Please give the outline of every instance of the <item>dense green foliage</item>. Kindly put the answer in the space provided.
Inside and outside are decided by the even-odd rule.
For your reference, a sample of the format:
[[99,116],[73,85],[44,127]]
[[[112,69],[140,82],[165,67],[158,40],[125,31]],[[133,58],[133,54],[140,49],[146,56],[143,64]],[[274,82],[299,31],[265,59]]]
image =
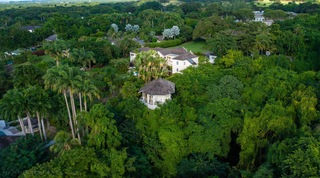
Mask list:
[[[0,152],[0,165],[4,176],[39,177],[257,177],[318,177],[320,168],[319,121],[320,73],[320,35],[319,5],[310,3],[281,5],[276,3],[265,9],[265,16],[274,20],[272,26],[252,21],[255,7],[243,2],[224,3],[200,1],[166,5],[161,2],[134,3],[136,2],[82,6],[32,7],[1,11],[0,48],[2,52],[37,46],[36,52],[26,51],[18,55],[2,55],[0,62],[0,115],[6,120],[18,120],[24,129],[21,118],[37,118],[41,131],[33,134],[55,141],[50,149],[53,158],[49,161],[41,141],[30,135]],[[213,52],[218,56],[214,64],[207,63],[206,57],[199,52],[201,62],[198,67],[189,68],[171,76],[165,61],[154,51],[142,52],[137,54],[133,70],[129,70],[129,52],[134,51],[142,45],[142,39],[148,47],[173,47],[192,40],[200,41],[208,51]],[[139,90],[146,82],[163,77],[175,83],[175,92],[170,99],[154,110],[149,110],[139,99]],[[162,39],[163,31],[176,25],[181,31],[171,35],[173,39]],[[58,36],[58,40],[52,42],[42,41],[54,31]],[[39,25],[35,32],[29,33],[21,27],[29,25]],[[13,61],[14,70],[10,73],[6,64]],[[286,11],[301,13],[294,16]],[[17,156],[22,164],[16,165]],[[132,72],[139,72],[136,77]]]
[[16,142],[9,146],[5,148],[0,150],[0,158],[1,160],[0,165],[1,165],[0,169],[1,173],[0,177],[16,177],[20,175],[23,171],[31,168],[31,167],[36,165],[36,163],[40,163],[46,161],[47,161],[48,157],[47,151],[44,147],[45,143],[41,142],[40,138],[29,136],[27,137],[18,139]]

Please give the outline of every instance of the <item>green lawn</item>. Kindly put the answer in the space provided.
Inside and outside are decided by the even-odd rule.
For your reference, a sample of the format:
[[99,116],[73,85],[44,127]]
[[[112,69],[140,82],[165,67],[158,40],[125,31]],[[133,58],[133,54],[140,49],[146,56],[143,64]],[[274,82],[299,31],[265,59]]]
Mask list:
[[[276,1],[268,0],[257,0],[259,1],[255,1],[255,4],[260,7],[267,7],[274,3]],[[293,1],[288,0],[280,0],[280,3],[283,4],[288,4],[288,3]],[[296,4],[298,4],[306,2],[307,1],[300,0],[295,1]],[[318,4],[320,1],[318,0],[317,0]]]
[[49,55],[44,55],[40,57],[43,59],[41,60],[48,62],[55,62],[53,58],[54,57],[52,57]]
[[206,49],[205,48],[205,42],[199,42],[191,41],[193,42],[188,42],[178,46],[179,47],[183,47],[187,49],[187,50],[191,50],[193,52],[207,52],[210,50]]

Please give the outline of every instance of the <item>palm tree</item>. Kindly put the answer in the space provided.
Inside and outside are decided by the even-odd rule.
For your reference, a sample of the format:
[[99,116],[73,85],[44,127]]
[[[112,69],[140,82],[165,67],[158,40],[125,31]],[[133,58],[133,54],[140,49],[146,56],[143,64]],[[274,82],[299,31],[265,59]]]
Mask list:
[[4,22],[4,26],[7,27],[8,25],[12,20],[13,19],[9,16],[1,16],[1,22]]
[[[26,131],[22,128],[24,127],[23,122],[21,119],[21,115],[26,114],[28,123],[29,130],[32,135],[34,135],[33,129],[31,121],[31,116],[30,112],[32,107],[32,104],[29,99],[25,90],[21,91],[19,89],[15,88],[10,90],[4,95],[4,99],[1,102],[1,110],[2,114],[4,117],[9,116],[12,120],[14,115],[18,116],[19,121],[23,132],[25,132]],[[12,114],[8,113],[12,111]]]
[[24,124],[22,118],[21,120],[21,116],[24,110],[22,105],[22,102],[20,102],[21,96],[18,89],[11,89],[6,93],[0,101],[0,116],[6,120],[15,120],[17,117],[21,128],[22,133],[25,135],[26,133]]
[[152,79],[156,79],[160,77],[167,76],[168,74],[168,66],[166,62],[163,58],[161,58],[157,52],[153,50],[148,50],[150,51],[138,53],[136,58],[135,59],[135,65],[137,69],[138,67],[138,77],[139,77],[146,82],[148,82],[152,80]]
[[64,72],[60,73],[62,74],[61,76],[63,80],[65,86],[67,87],[69,94],[71,104],[71,108],[73,120],[74,122],[74,126],[77,127],[77,133],[79,141],[81,142],[79,130],[77,126],[77,121],[76,119],[77,115],[74,97],[74,94],[81,90],[81,85],[83,82],[83,78],[85,74],[85,73],[78,68],[72,67],[66,67]]
[[[98,98],[99,99],[100,97],[98,88],[91,82],[93,81],[86,79],[88,80],[84,80],[84,82],[82,86],[82,90],[81,91],[84,98],[84,110],[87,111],[88,111],[87,108],[87,96],[91,102],[93,98],[93,96],[94,96]],[[81,102],[80,105],[82,105]]]
[[267,51],[273,51],[275,48],[273,43],[274,39],[273,39],[274,37],[269,31],[265,25],[261,25],[261,24],[256,28],[258,28],[256,38],[255,36],[254,48],[257,52],[258,50],[259,54],[261,54]]
[[59,67],[54,67],[46,71],[48,72],[43,76],[44,80],[45,88],[50,88],[54,91],[58,91],[58,92],[63,94],[66,104],[69,119],[69,123],[72,135],[72,138],[75,138],[73,122],[72,123],[71,111],[70,113],[69,103],[67,97],[67,86],[65,85],[63,80],[61,76],[64,72],[64,70],[65,66],[57,66]]
[[44,47],[46,54],[48,54],[52,56],[56,62],[56,66],[59,66],[60,62],[59,63],[60,58],[67,57],[68,59],[70,54],[69,51],[67,44],[64,40],[57,40],[51,43],[49,42],[45,43],[43,47]]
[[27,118],[29,130],[30,131],[32,135],[34,135],[33,126],[32,127],[31,116],[31,108],[33,107],[33,103],[31,102],[30,101],[30,97],[28,97],[28,92],[27,94],[26,90],[22,90],[24,91],[18,93],[18,98],[20,97],[21,108],[22,107],[23,107],[25,112],[27,116]]
[[[46,89],[47,88],[51,88],[64,94],[65,99],[68,112],[69,120],[73,138],[75,138],[74,136],[75,132],[74,131],[74,127],[76,127],[77,129],[76,129],[79,141],[80,141],[80,133],[78,132],[77,122],[76,118],[77,114],[75,104],[74,94],[81,90],[81,85],[83,82],[84,75],[85,73],[78,68],[74,67],[70,67],[66,65],[56,67],[48,70],[46,75],[44,76]],[[69,95],[71,109],[71,113],[69,106],[67,98],[67,92]],[[71,118],[71,114],[72,112],[72,116]]]
[[74,147],[80,146],[80,144],[78,140],[74,138],[71,138],[69,134],[66,132],[62,130],[63,131],[59,131],[54,138],[55,145],[54,143],[50,148],[50,150],[54,152],[54,153],[58,153],[58,155],[62,155],[65,151],[72,149]]
[[41,138],[42,138],[42,134],[45,141],[46,140],[47,140],[46,134],[46,130],[44,126],[43,116],[45,116],[50,108],[51,108],[48,95],[41,87],[37,86],[29,86],[29,88],[27,89],[30,94],[30,99],[33,104],[33,112],[35,112],[38,120],[38,125]]
[[90,71],[91,67],[91,63],[95,63],[97,61],[94,58],[94,53],[91,51],[85,51],[84,47],[79,49],[73,49],[73,51],[71,55],[71,59],[76,61],[80,63],[81,63],[83,68],[87,68],[85,67],[88,66]]

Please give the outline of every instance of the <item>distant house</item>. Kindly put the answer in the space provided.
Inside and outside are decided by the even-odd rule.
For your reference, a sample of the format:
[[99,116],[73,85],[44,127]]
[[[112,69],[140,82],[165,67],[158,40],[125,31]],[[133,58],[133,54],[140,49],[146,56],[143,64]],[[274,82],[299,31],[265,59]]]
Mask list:
[[291,17],[296,17],[298,14],[294,12],[287,12],[285,13]]
[[35,29],[40,28],[40,26],[23,26],[22,28],[23,30],[27,30],[31,33],[32,33],[36,30]]
[[12,57],[13,56],[16,56],[21,54],[23,51],[24,50],[18,49],[11,52]]
[[264,22],[265,21],[264,12],[265,11],[253,11],[254,15],[254,21],[257,22]]
[[164,40],[164,38],[161,34],[160,36],[156,36],[157,40],[157,42],[160,42]]
[[57,40],[57,35],[55,34],[52,35],[46,38],[46,41],[52,42],[56,40]]
[[216,63],[215,62],[215,60],[217,57],[214,53],[210,52],[204,52],[203,54],[210,60],[208,62],[212,64]]
[[[165,48],[152,48],[144,47],[146,48],[141,48],[137,51],[139,52],[153,50],[157,51],[161,58],[165,59],[166,60],[168,65],[172,67],[172,73],[180,73],[185,69],[190,66],[197,67],[198,65],[198,59],[199,57],[195,55],[191,52],[189,52],[184,48],[169,48],[171,49]],[[132,63],[136,57],[137,53],[135,52],[130,52],[130,62]]]
[[132,40],[136,42],[137,42],[142,48],[145,44],[144,40],[142,40],[138,38],[133,38]]
[[264,11],[253,11],[254,15],[254,21],[256,22],[260,22],[264,23],[268,26],[272,25],[274,21],[272,19],[268,19],[268,21],[264,16]]
[[150,109],[154,109],[158,107],[159,104],[164,104],[166,100],[170,100],[171,98],[171,93],[172,95],[175,91],[175,85],[174,83],[164,79],[160,78],[157,79],[152,81],[148,83],[139,90],[139,93],[142,93],[141,101]]

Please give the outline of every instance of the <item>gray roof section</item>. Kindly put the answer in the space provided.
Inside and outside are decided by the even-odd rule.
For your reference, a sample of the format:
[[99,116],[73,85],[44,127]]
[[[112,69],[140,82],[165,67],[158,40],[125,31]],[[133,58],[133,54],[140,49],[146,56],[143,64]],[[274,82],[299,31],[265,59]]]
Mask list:
[[180,60],[187,60],[198,57],[198,56],[195,55],[189,52],[185,49],[181,47],[175,48],[169,48],[171,49],[165,48],[156,48],[142,47],[144,48],[139,48],[139,50],[137,51],[141,52],[145,51],[154,50],[160,52],[163,56],[171,54],[178,55],[173,59]]
[[173,82],[160,78],[157,79],[152,81],[148,83],[139,90],[139,93],[145,93],[151,95],[164,95],[171,94],[175,92],[175,84]]
[[22,29],[27,30],[34,30],[38,28],[40,28],[40,26],[23,26]]
[[179,60],[188,60],[194,58],[198,57],[197,56],[193,54],[189,53],[185,53],[185,54],[180,55],[174,58],[174,59]]
[[191,59],[188,59],[189,62],[193,65],[197,65],[197,63]]
[[163,54],[163,55],[174,54],[180,55],[188,53],[184,48],[180,48],[180,47],[178,48],[164,49],[159,50],[159,52]]
[[52,35],[45,39],[48,41],[53,41],[57,40],[57,35],[55,34],[53,35]]

